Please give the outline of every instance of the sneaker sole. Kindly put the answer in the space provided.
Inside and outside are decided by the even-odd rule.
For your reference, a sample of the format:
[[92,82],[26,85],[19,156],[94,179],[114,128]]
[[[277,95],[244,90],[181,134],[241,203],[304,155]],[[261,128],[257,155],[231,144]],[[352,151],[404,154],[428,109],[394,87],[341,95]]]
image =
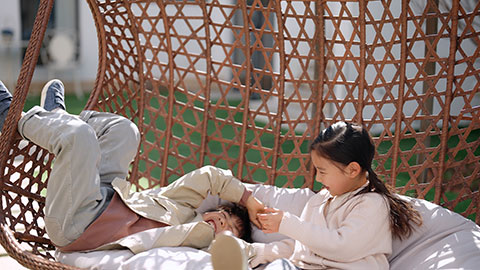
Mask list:
[[57,81],[58,81],[57,79],[53,79],[46,83],[42,89],[41,94],[40,105],[43,109],[44,108],[45,102],[47,91],[51,84],[52,84]]
[[212,265],[215,270],[248,270],[246,259],[245,261],[246,255],[245,257],[244,251],[236,240],[232,236],[219,234],[221,235],[217,235],[214,241],[210,250],[211,256]]

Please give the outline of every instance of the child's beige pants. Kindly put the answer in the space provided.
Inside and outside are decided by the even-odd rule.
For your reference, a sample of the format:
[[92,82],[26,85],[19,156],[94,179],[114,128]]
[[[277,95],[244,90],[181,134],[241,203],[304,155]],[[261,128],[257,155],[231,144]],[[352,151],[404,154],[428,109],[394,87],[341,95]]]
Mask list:
[[45,209],[45,224],[47,233],[54,244],[58,246],[67,245],[77,238],[102,212],[108,204],[114,192],[111,186],[111,181],[116,177],[126,178],[130,164],[137,152],[140,136],[138,129],[134,123],[124,117],[109,113],[85,111],[78,116],[62,113],[49,112],[38,106],[28,111],[21,119],[18,124],[18,130],[23,137],[46,149],[56,157],[48,179]]

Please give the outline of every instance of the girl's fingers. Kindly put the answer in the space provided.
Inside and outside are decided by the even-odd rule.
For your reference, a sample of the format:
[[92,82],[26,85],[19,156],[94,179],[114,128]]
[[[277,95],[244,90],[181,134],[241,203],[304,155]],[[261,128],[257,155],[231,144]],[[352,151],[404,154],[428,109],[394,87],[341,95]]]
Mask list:
[[265,214],[261,213],[256,215],[260,218],[264,218],[262,219],[269,218],[267,217],[271,214]]
[[273,213],[278,212],[278,210],[274,208],[265,207],[263,210],[263,212],[267,214],[269,213]]
[[262,213],[257,213],[257,216],[260,217],[264,218],[268,218],[274,215],[278,214],[278,210],[274,210],[272,211],[268,211],[268,212],[266,211]]
[[257,216],[258,218],[261,222],[263,221],[267,221],[269,218],[269,216],[264,214],[260,214]]

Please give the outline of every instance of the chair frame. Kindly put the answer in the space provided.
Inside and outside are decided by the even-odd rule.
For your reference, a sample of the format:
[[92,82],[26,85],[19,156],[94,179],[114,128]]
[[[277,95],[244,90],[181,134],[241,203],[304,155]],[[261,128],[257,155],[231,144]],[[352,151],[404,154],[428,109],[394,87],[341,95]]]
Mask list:
[[[237,1],[147,1],[86,0],[94,17],[99,43],[99,63],[95,85],[85,109],[115,112],[131,119],[138,125],[142,135],[141,147],[132,167],[129,179],[138,190],[165,185],[193,169],[208,164],[231,169],[237,177],[246,182],[270,184],[285,187],[305,187],[318,190],[307,146],[325,126],[341,120],[358,122],[371,131],[379,151],[375,158],[378,173],[399,193],[428,199],[472,219],[480,225],[480,139],[480,109],[477,103],[480,92],[480,76],[475,62],[480,61],[480,50],[469,50],[468,42],[480,43],[480,33],[475,20],[480,12],[480,3],[470,10],[457,0],[448,8],[439,6],[438,1],[430,0],[420,13],[410,1],[363,1],[349,0],[297,1],[275,0]],[[53,247],[42,224],[46,187],[53,155],[33,144],[15,141],[16,126],[26,99],[54,0],[41,0],[31,37],[18,79],[13,101],[0,140],[1,195],[0,240],[8,254],[25,266],[34,269],[75,269],[54,261],[52,254]],[[414,52],[420,43],[424,48],[424,56]],[[392,36],[386,38],[384,28],[392,28]],[[351,26],[349,37],[344,25]],[[235,95],[240,98],[234,102],[229,98]],[[393,108],[393,113],[386,113],[387,108]],[[338,47],[345,51],[338,56]],[[259,56],[262,61],[251,61]],[[452,110],[459,104],[460,111]]]

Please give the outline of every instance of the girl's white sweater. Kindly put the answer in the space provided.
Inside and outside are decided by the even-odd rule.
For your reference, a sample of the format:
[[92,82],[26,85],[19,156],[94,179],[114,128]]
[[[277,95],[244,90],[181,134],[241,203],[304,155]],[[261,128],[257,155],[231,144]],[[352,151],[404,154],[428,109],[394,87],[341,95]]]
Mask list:
[[281,241],[266,244],[260,243],[253,243],[256,255],[253,259],[252,265],[269,262],[279,258],[288,258],[297,266],[304,269],[326,269],[330,268],[339,269],[389,269],[387,257],[392,251],[392,237],[390,229],[388,204],[382,195],[371,192],[360,195],[354,196],[362,187],[354,191],[337,196],[333,196],[325,189],[313,196],[307,203],[300,217],[285,212],[279,228],[279,232],[291,238]]

